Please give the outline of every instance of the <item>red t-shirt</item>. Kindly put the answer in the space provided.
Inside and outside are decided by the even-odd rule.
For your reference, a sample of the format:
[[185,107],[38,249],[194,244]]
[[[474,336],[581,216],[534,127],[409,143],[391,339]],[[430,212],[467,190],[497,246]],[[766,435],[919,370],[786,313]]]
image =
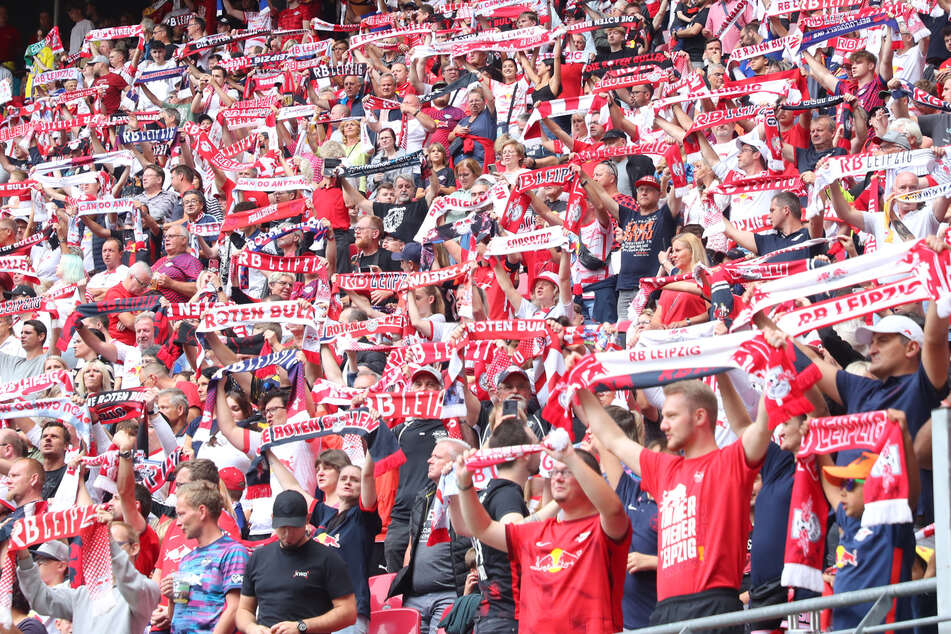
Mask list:
[[512,572],[513,590],[520,629],[527,632],[583,632],[587,634],[611,634],[623,630],[622,600],[628,550],[632,534],[630,524],[621,540],[615,542],[603,532],[599,513],[586,518],[565,522],[554,520],[505,525],[506,538]]
[[557,98],[572,98],[581,96],[582,92],[582,72],[585,64],[581,63],[561,63],[561,91]]
[[753,467],[747,465],[742,442],[737,441],[728,446],[693,459],[645,450],[640,453],[642,487],[657,500],[659,508],[657,590],[658,601],[672,597],[692,594],[715,588],[739,588],[743,574],[747,550],[746,545],[750,531],[750,502],[753,484],[760,465]]
[[658,303],[662,310],[661,315],[662,322],[666,327],[676,322],[706,314],[708,306],[706,302],[698,296],[684,292],[663,290],[661,293]]
[[115,114],[118,110],[121,102],[121,93],[127,87],[127,82],[119,73],[107,72],[104,76],[97,78],[93,83],[93,87],[106,84],[107,88],[101,99],[103,113],[109,115]]
[[319,219],[325,218],[329,220],[333,229],[341,229],[346,230],[350,228],[350,220],[349,211],[344,201],[342,193],[342,189],[339,187],[321,188],[314,188],[313,201],[316,214]]
[[[796,148],[803,149],[807,149],[810,143],[809,131],[798,121],[787,130],[781,132],[782,141],[791,145]],[[791,161],[784,161],[784,165],[788,168],[795,167],[795,160]]]
[[134,563],[137,570],[144,575],[149,576],[152,574],[158,559],[161,543],[156,533],[152,527],[147,525],[145,530],[140,536],[140,549]]
[[[135,334],[133,329],[129,328],[122,330],[118,330],[119,319],[117,314],[108,314],[108,331],[111,338],[131,346],[135,346]],[[134,297],[134,295],[126,289],[122,282],[120,282],[108,290],[104,296],[103,301],[108,301],[117,299]]]

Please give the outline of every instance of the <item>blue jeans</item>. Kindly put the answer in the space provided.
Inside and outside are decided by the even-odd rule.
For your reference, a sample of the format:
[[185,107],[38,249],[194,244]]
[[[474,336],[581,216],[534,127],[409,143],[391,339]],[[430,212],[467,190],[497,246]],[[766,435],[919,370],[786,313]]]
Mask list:
[[420,630],[421,634],[437,634],[438,624],[447,608],[453,604],[457,597],[455,591],[444,591],[442,592],[433,592],[422,595],[404,597],[403,607],[413,609],[419,612],[421,617],[421,625]]

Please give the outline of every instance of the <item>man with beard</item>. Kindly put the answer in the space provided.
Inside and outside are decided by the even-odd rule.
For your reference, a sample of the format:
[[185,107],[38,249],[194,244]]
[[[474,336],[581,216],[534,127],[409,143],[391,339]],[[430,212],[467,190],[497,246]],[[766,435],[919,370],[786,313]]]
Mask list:
[[[384,272],[394,272],[399,271],[399,263],[393,260],[390,253],[381,248],[381,241],[383,233],[383,223],[380,218],[373,216],[364,216],[358,220],[354,227],[355,243],[357,252],[344,267],[346,273],[371,271],[371,267],[375,267]],[[341,179],[342,183],[347,181]]]
[[430,173],[429,184],[423,199],[412,200],[417,188],[412,177],[403,175],[398,176],[395,181],[396,199],[395,203],[372,202],[364,196],[345,178],[340,178],[339,181],[343,190],[344,200],[348,207],[355,208],[362,214],[372,214],[381,219],[383,231],[401,243],[388,246],[392,250],[402,249],[403,243],[412,241],[426,216],[430,205],[435,197],[439,195],[439,182],[436,176]]
[[[437,142],[448,148],[449,144],[448,135],[466,115],[464,111],[450,104],[452,92],[445,92],[433,99],[430,107],[425,107],[420,110],[417,119],[430,133],[425,145],[427,146]],[[432,88],[434,92],[439,93],[447,87],[446,82],[437,82]]]

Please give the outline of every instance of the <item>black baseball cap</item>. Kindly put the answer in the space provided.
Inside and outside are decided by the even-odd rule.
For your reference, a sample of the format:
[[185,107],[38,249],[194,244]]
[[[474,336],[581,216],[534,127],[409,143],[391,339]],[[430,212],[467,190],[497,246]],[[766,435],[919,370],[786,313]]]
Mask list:
[[291,527],[302,527],[306,525],[307,521],[307,504],[305,499],[301,493],[291,490],[286,490],[277,495],[273,503],[272,518],[272,528]]
[[10,291],[4,291],[3,294],[6,299],[9,299],[15,297],[36,297],[37,295],[35,290],[31,286],[25,285],[18,285]]
[[622,131],[618,129],[610,129],[605,132],[602,137],[601,142],[616,139],[622,139],[627,140],[627,135]]
[[410,261],[419,264],[421,260],[422,245],[417,242],[407,242],[400,252],[396,252],[391,255],[392,259],[396,261]]

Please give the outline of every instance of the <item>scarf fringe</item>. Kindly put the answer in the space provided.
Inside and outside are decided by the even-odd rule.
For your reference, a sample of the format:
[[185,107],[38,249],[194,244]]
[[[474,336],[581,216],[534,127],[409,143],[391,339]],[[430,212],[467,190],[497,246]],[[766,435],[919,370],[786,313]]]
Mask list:
[[781,577],[781,585],[785,587],[796,587],[803,588],[820,593],[824,590],[824,583],[822,577],[822,571],[804,564],[790,563],[785,563]]
[[913,520],[910,507],[905,499],[887,499],[867,502],[861,519],[861,526],[866,527],[887,524],[892,524],[911,523]]

